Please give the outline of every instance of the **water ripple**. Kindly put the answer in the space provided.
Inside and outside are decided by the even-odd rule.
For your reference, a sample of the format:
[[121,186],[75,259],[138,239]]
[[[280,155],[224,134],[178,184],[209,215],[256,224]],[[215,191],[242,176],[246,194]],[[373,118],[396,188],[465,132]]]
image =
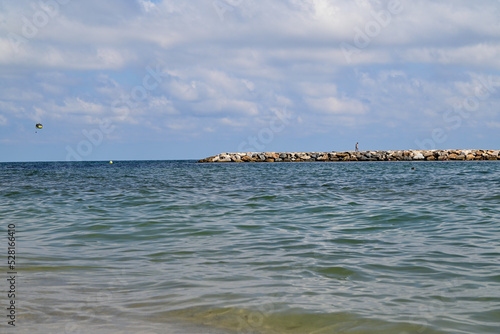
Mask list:
[[33,330],[35,322],[50,333],[53,323],[65,327],[69,318],[82,330],[106,333],[137,332],[136,322],[158,334],[170,323],[170,333],[184,333],[187,328],[197,333],[497,333],[500,313],[500,164],[493,162],[357,163],[224,164],[200,165],[189,162],[158,162],[74,163],[34,163],[0,164],[0,215],[5,223],[15,222],[19,235],[19,272],[23,280],[23,319],[26,333]]

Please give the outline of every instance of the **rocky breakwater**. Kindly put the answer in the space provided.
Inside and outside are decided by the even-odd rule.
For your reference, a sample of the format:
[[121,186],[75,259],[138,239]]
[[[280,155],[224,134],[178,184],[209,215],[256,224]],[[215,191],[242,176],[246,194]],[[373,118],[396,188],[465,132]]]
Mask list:
[[261,152],[233,153],[223,153],[203,159],[198,161],[198,163],[214,163],[233,162],[237,163],[250,162],[331,162],[354,161],[464,161],[487,160],[500,160],[500,150],[398,150],[396,151],[361,151],[357,152],[353,151],[337,152]]

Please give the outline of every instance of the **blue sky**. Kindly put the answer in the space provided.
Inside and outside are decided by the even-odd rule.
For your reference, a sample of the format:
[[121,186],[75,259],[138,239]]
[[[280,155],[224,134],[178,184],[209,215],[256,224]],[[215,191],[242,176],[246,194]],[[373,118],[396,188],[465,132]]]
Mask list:
[[[496,0],[471,1],[345,0],[217,0],[213,1],[135,0],[55,0],[31,1],[17,0],[0,2],[0,161],[126,160],[131,159],[197,159],[223,152],[254,151],[334,151],[353,150],[357,141],[361,150],[475,148],[498,149],[500,144],[500,2]],[[36,131],[36,122],[43,123],[44,129]]]

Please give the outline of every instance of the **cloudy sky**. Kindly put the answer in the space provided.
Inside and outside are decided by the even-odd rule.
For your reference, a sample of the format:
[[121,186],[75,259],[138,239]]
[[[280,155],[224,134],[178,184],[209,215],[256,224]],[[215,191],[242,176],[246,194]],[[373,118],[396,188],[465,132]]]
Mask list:
[[[272,0],[105,0],[19,0],[0,2],[0,161],[162,159],[197,159],[223,152],[248,151],[334,151],[353,150],[357,141],[361,150],[453,148],[500,148],[500,0]],[[43,123],[43,130],[34,129],[37,122]]]

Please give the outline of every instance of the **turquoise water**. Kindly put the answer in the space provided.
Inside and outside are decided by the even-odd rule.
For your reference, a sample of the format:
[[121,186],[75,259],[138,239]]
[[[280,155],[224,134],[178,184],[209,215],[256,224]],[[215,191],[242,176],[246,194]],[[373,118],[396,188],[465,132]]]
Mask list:
[[2,279],[0,301],[3,311],[0,329],[2,333],[303,333],[399,333],[497,333],[500,326],[500,168],[499,162],[428,162],[213,164],[196,164],[191,161],[119,162],[112,164],[103,162],[55,163],[0,163],[0,219],[2,275],[7,278],[7,225],[16,224],[16,330],[7,325],[7,281]]

